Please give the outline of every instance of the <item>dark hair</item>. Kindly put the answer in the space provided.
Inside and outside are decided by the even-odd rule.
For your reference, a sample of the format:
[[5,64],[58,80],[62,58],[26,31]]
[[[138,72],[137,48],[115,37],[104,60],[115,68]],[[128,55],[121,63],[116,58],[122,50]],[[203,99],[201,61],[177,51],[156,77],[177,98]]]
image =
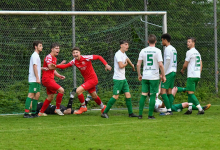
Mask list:
[[154,34],[150,34],[148,38],[148,40],[150,44],[154,44],[156,41],[157,40],[155,35]]
[[120,46],[122,44],[128,43],[128,44],[130,43],[126,40],[120,40],[119,42]]
[[71,50],[74,51],[75,50],[80,51],[80,48],[79,47],[75,47]]
[[37,45],[42,44],[42,41],[34,41],[33,43],[33,47],[35,50],[35,46],[39,46]]
[[163,34],[161,37],[161,39],[166,39],[169,43],[171,40],[171,36],[167,33]]
[[192,37],[188,37],[187,40],[191,39],[192,41],[192,42],[196,43],[196,38]]
[[57,43],[52,43],[51,45],[51,49],[56,47],[60,47],[61,46]]

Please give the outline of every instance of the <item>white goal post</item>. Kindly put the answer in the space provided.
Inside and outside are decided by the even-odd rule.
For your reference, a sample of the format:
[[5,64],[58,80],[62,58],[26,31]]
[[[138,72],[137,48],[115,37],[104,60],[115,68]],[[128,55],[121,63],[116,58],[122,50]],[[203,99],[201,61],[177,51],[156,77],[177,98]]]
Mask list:
[[165,11],[0,11],[0,15],[68,15],[72,16],[77,15],[163,15],[163,22],[162,29],[163,33],[167,33],[167,12]]

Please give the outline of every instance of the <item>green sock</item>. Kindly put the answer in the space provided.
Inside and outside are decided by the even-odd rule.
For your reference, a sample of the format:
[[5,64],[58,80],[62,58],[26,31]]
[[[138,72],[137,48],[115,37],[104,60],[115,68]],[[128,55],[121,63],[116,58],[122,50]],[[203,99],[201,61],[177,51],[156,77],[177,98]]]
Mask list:
[[192,110],[198,110],[198,108],[194,105],[192,105]]
[[128,113],[131,114],[133,113],[132,108],[131,98],[125,98],[127,109],[128,107]]
[[36,113],[38,100],[33,99],[32,102],[32,114],[35,114]]
[[171,94],[166,95],[168,96],[170,104],[170,106],[171,108],[174,100],[174,96]]
[[154,109],[155,103],[156,93],[154,93],[150,95],[150,99],[149,110],[148,116],[153,116]]
[[139,115],[142,115],[145,102],[147,96],[143,95],[142,94],[139,102]]
[[188,97],[190,97],[191,101],[195,106],[199,105],[199,101],[198,100],[194,94],[188,94]]
[[115,103],[116,99],[112,97],[108,102],[107,105],[106,110],[105,108],[104,113],[108,113],[108,112],[114,103]]
[[[31,101],[32,99],[28,97],[27,98],[25,104],[25,113],[28,114],[30,107]],[[28,111],[28,112],[27,113],[27,111]]]
[[[171,108],[170,105],[169,99],[167,95],[168,94],[162,94],[161,96],[167,109],[170,109]],[[154,99],[154,101],[155,101],[155,100]]]
[[186,88],[178,87],[176,88],[178,89],[177,92],[185,92],[186,90]]

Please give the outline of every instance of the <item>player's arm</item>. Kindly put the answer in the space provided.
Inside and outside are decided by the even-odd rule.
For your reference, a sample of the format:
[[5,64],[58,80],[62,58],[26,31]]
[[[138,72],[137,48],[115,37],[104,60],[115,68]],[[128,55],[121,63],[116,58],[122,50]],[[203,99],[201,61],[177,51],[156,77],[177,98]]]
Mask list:
[[63,69],[73,66],[69,63],[65,64],[63,64],[55,65],[56,68]]
[[181,73],[184,74],[184,72],[187,67],[189,62],[187,61],[185,61],[183,65],[183,68],[181,69]]
[[141,70],[141,68],[142,60],[138,60],[137,64],[137,68],[138,78],[140,82],[142,80],[142,76],[140,72]]
[[54,74],[55,76],[63,80],[64,78],[65,80],[65,76],[60,75],[55,69]]
[[36,82],[40,84],[41,83],[38,75],[37,65],[35,63],[33,66],[34,73],[36,78]]
[[158,62],[161,73],[162,79],[161,77],[162,81],[162,82],[166,82],[165,72],[164,71],[164,67],[162,61],[160,61]]
[[133,71],[135,71],[135,69],[134,65],[128,57],[127,56],[126,62],[127,60],[127,63],[131,66]]
[[93,55],[92,60],[97,60],[98,59],[105,65],[105,69],[107,72],[107,70],[111,71],[112,67],[109,65],[108,64],[102,56],[98,55]]
[[200,74],[202,71],[203,65],[202,64],[202,60],[200,60]]

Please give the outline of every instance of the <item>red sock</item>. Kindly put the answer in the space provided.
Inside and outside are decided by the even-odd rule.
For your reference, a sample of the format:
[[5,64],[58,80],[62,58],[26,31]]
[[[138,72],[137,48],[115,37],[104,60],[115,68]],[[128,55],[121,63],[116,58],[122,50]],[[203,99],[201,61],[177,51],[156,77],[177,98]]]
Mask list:
[[44,112],[47,108],[51,102],[52,101],[50,101],[46,99],[44,102],[42,107],[40,111],[41,113],[45,113]]
[[56,109],[60,109],[61,102],[62,100],[63,94],[59,93],[58,92],[56,99]]
[[98,95],[97,97],[94,101],[99,105],[101,104],[101,100]]
[[81,95],[78,95],[78,98],[81,103],[81,105],[85,105],[84,95],[83,94],[79,94]]

